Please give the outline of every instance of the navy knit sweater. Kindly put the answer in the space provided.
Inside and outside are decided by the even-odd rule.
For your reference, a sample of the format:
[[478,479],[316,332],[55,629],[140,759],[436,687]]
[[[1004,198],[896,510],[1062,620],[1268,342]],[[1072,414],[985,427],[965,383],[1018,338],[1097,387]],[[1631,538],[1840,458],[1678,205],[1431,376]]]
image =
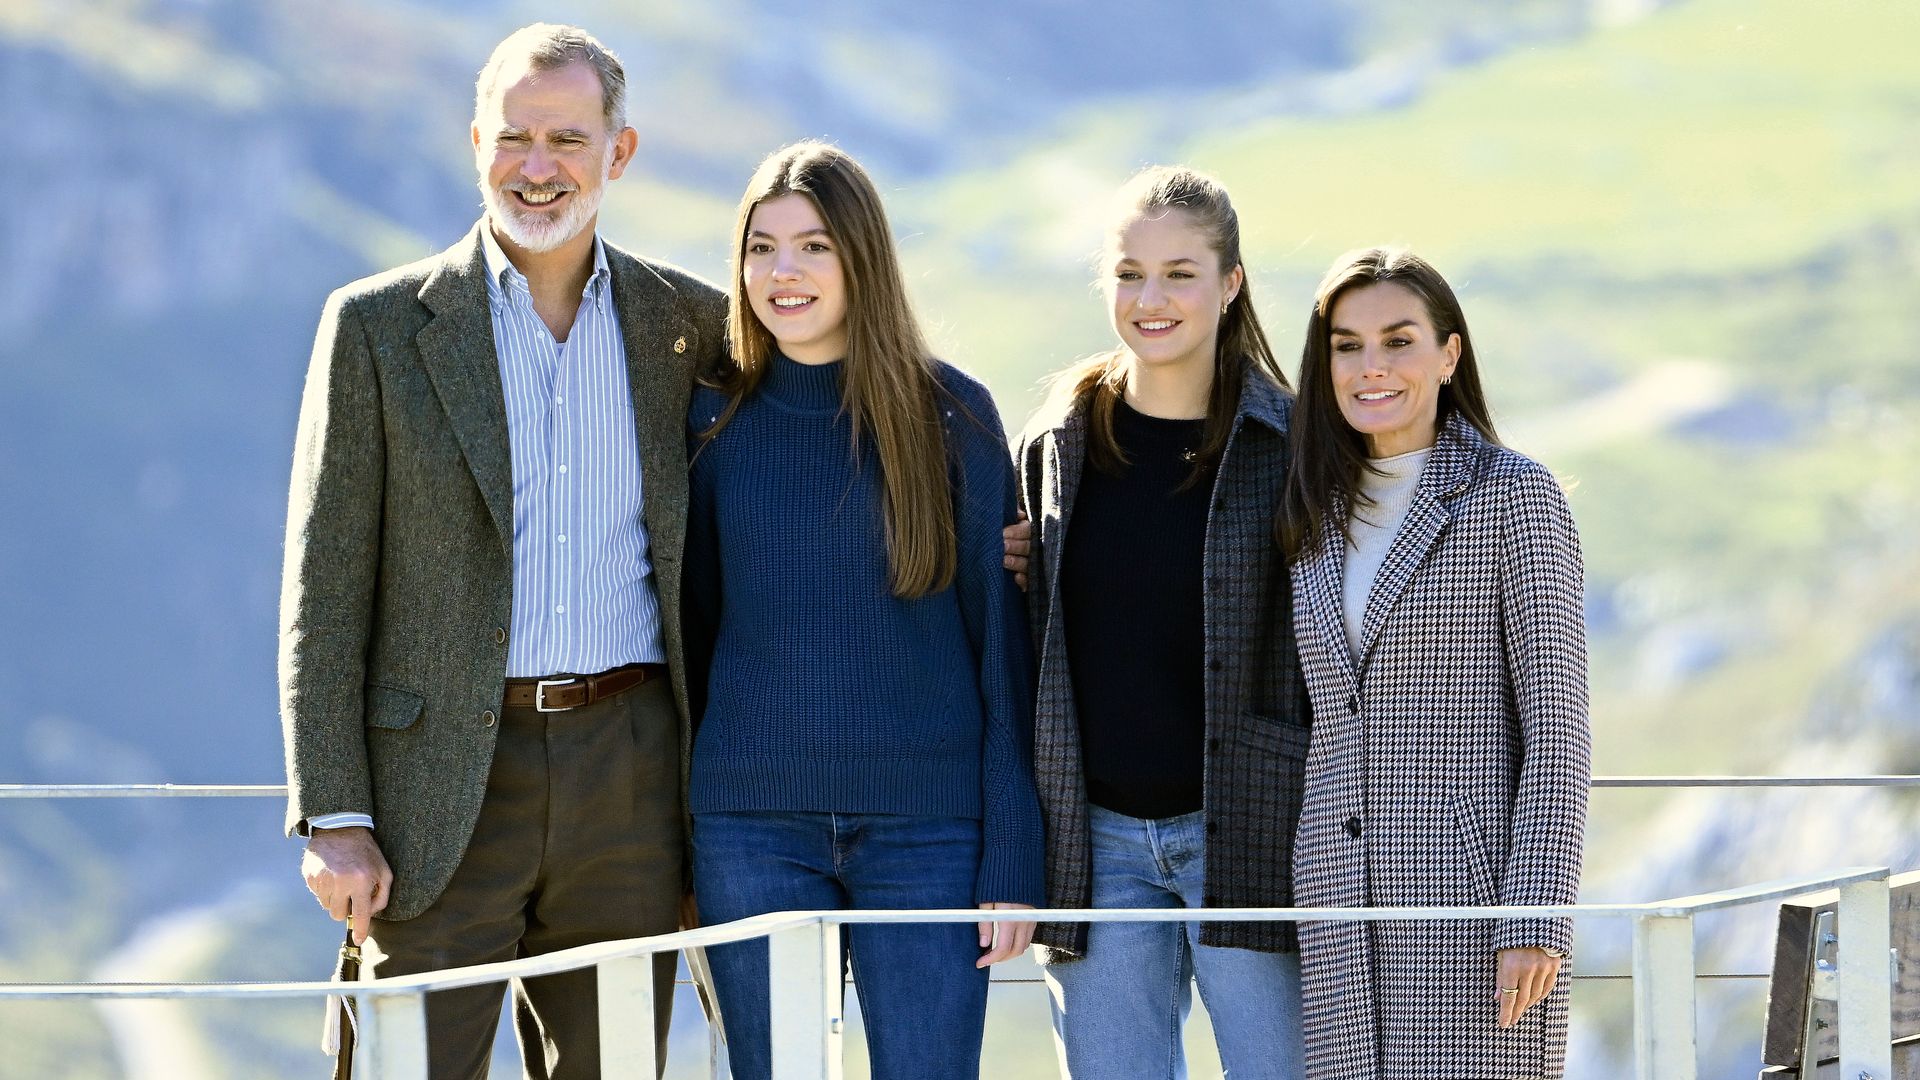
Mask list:
[[1002,560],[1001,528],[1015,516],[1016,482],[996,409],[983,385],[947,365],[938,366],[956,518],[958,566],[951,588],[906,601],[891,593],[878,460],[870,443],[853,456],[848,418],[840,414],[840,364],[807,366],[776,355],[762,384],[740,407],[720,435],[702,447],[697,437],[724,409],[724,395],[699,387],[690,405],[691,497],[683,582],[688,669],[698,725],[692,754],[690,804],[693,811],[819,811],[961,816],[982,820],[984,844],[975,900],[1044,904],[1042,831],[1031,767],[1032,670],[1024,604]]

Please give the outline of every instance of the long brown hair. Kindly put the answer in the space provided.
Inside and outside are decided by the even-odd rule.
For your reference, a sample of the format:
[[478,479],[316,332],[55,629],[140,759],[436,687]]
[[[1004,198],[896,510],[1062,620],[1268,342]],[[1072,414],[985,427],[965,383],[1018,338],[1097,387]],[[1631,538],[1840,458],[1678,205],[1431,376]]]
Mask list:
[[835,243],[847,292],[847,354],[843,363],[842,412],[851,419],[852,451],[857,460],[863,435],[871,436],[882,478],[883,517],[893,595],[907,599],[946,589],[953,581],[957,560],[954,514],[934,363],[910,304],[884,208],[872,179],[850,155],[828,144],[808,140],[776,150],[758,166],[739,204],[732,255],[728,321],[731,363],[711,379],[730,398],[724,412],[700,438],[713,439],[763,379],[777,349],[776,340],[753,313],[744,286],[745,241],[752,212],[761,202],[791,194],[811,200]]
[[[1151,166],[1135,174],[1116,194],[1116,214],[1109,237],[1114,237],[1138,214],[1180,211],[1203,233],[1223,275],[1242,265],[1240,224],[1225,187],[1213,177],[1185,166]],[[1201,444],[1194,452],[1194,469],[1185,484],[1196,483],[1222,456],[1238,411],[1243,379],[1250,364],[1281,387],[1289,385],[1262,329],[1252,302],[1250,276],[1243,273],[1242,285],[1221,316],[1217,333],[1214,372]],[[1125,388],[1127,350],[1119,348],[1080,362],[1058,375],[1055,390],[1085,404],[1088,418],[1088,458],[1096,468],[1115,474],[1128,464],[1114,434],[1113,417]]]
[[[1418,295],[1438,341],[1459,334],[1461,351],[1449,381],[1439,387],[1436,424],[1442,428],[1456,411],[1489,442],[1498,442],[1480,380],[1472,341],[1461,305],[1443,276],[1425,260],[1402,247],[1375,247],[1349,252],[1337,258],[1318,286],[1306,331],[1291,431],[1292,457],[1276,528],[1277,538],[1288,559],[1295,559],[1316,544],[1326,519],[1357,499],[1366,499],[1358,490],[1362,469],[1370,469],[1364,438],[1343,417],[1332,382],[1332,310],[1340,298],[1354,288],[1390,281]],[[1341,535],[1350,539],[1348,521],[1341,520]]]

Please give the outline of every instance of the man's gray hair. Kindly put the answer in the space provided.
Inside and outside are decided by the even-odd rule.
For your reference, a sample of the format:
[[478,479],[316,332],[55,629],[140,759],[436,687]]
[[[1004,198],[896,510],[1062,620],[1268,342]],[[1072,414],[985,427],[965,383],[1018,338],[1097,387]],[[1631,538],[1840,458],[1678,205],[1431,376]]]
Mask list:
[[626,79],[623,67],[616,55],[588,31],[574,26],[545,23],[537,23],[519,29],[500,42],[482,68],[476,81],[475,108],[476,120],[480,117],[497,91],[501,73],[510,63],[523,62],[534,72],[553,71],[577,62],[589,65],[599,78],[603,94],[603,111],[608,134],[616,133],[626,127]]

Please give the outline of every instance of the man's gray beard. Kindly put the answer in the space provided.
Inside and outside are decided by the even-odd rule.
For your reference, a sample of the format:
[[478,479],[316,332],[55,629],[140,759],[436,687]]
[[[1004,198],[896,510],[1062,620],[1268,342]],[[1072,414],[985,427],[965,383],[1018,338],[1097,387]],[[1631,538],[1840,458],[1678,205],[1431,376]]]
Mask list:
[[551,224],[531,224],[520,216],[520,208],[512,202],[511,194],[493,187],[483,176],[478,183],[489,216],[493,224],[515,245],[527,251],[542,253],[556,249],[578,236],[593,220],[598,211],[605,188],[605,180],[589,195],[576,188],[563,214]]

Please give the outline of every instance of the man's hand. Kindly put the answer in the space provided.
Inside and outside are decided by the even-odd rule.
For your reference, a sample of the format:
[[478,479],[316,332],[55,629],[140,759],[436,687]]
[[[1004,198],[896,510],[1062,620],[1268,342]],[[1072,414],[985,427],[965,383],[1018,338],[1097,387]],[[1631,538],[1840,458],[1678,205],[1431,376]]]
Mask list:
[[363,943],[370,927],[370,916],[384,910],[388,902],[393,874],[370,830],[363,827],[312,830],[302,861],[302,871],[308,888],[336,921],[344,920],[350,912],[357,917],[353,929],[355,944]]
[[[980,948],[987,950],[976,962],[976,968],[985,968],[1001,961],[1020,956],[1030,946],[1036,925],[1030,921],[1010,921],[1006,922],[981,922],[977,924]],[[1002,902],[986,902],[978,905],[983,910],[1031,909],[1030,905]]]
[[1553,988],[1562,960],[1535,946],[1497,951],[1497,984],[1495,996],[1498,1001],[1498,1027],[1504,1029],[1513,1026],[1525,1011],[1546,998]]
[[1005,568],[1014,572],[1016,584],[1024,591],[1028,584],[1027,572],[1031,548],[1032,526],[1023,510],[1016,521],[1003,529],[1003,540],[1005,551],[1003,562]]

